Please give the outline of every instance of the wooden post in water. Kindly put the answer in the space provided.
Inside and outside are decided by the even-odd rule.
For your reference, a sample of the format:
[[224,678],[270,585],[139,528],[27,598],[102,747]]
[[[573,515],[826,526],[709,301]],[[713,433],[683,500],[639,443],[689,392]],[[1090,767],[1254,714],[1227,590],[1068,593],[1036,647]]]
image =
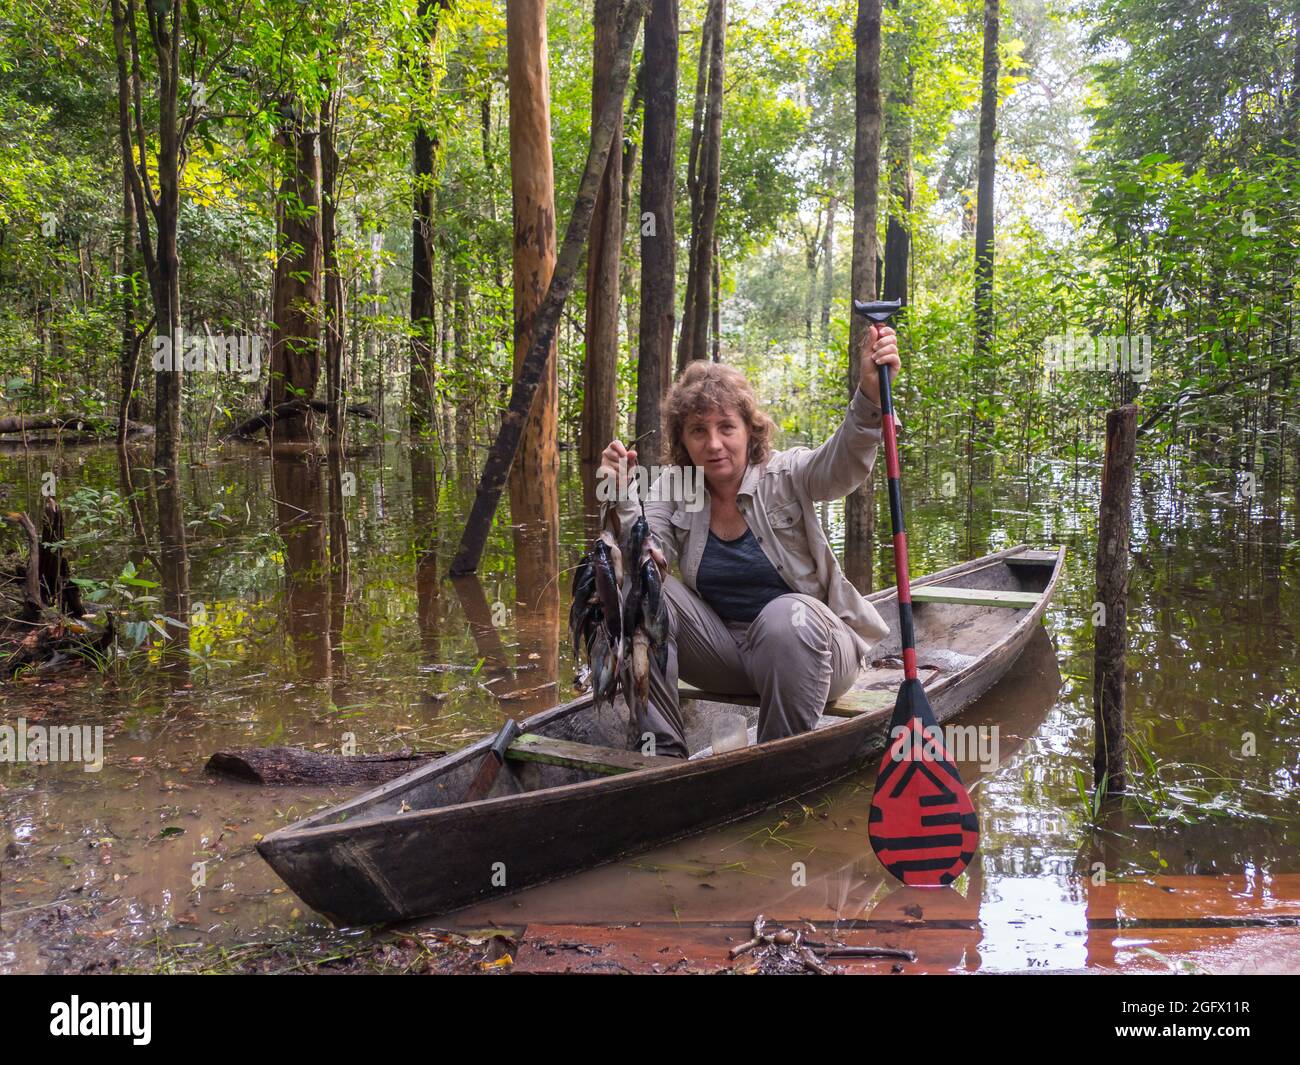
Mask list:
[[1105,453],[1102,480],[1096,563],[1096,599],[1104,608],[1103,624],[1095,627],[1094,711],[1095,731],[1094,783],[1100,788],[1104,779],[1108,796],[1125,791],[1125,676],[1127,645],[1126,606],[1129,578],[1128,555],[1130,541],[1132,482],[1135,451],[1137,407],[1130,404],[1107,413]]

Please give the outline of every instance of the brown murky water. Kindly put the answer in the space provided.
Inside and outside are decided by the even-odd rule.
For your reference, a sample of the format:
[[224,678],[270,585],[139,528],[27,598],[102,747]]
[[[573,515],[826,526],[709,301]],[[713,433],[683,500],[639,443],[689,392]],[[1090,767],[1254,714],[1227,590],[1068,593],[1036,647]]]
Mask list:
[[[338,494],[323,463],[272,465],[263,454],[234,448],[187,472],[183,488],[190,601],[196,605],[188,661],[165,672],[140,658],[97,672],[74,668],[24,675],[0,687],[0,721],[104,727],[104,766],[0,764],[0,803],[7,835],[0,875],[0,971],[43,971],[144,962],[179,943],[235,944],[293,934],[332,943],[338,938],[281,884],[252,848],[258,835],[353,793],[343,789],[265,788],[208,777],[202,767],[215,749],[287,743],[335,751],[351,739],[362,754],[408,746],[446,751],[575,693],[562,626],[569,574],[584,539],[579,478],[564,470],[558,577],[532,531],[500,526],[476,580],[442,581],[474,490],[469,469],[429,454],[393,447],[345,461]],[[1091,612],[1096,470],[1043,461],[1026,476],[1002,470],[988,493],[946,499],[940,459],[907,482],[914,574],[1020,542],[1068,545],[1069,568],[1043,631],[1011,673],[961,720],[1000,727],[997,765],[962,765],[981,813],[982,850],[943,910],[957,936],[937,955],[939,969],[1077,968],[1098,963],[1098,906],[1112,905],[1093,882],[1097,861],[1114,877],[1224,878],[1249,914],[1292,892],[1299,869],[1300,657],[1296,642],[1300,521],[1291,487],[1242,496],[1229,471],[1201,470],[1182,460],[1144,472],[1136,495],[1129,687],[1131,725],[1150,761],[1134,787],[1141,804],[1094,830],[1075,779],[1091,767]],[[850,925],[921,906],[882,872],[865,839],[870,773],[735,825],[442,919],[441,925],[748,922],[757,913]],[[148,548],[133,535],[129,514],[100,493],[120,486],[116,455],[110,448],[0,456],[5,509],[34,506],[44,473],[53,472],[74,528],[77,576],[106,580],[158,550],[152,501],[143,501]],[[1110,932],[1106,956],[1159,967],[1160,945],[1148,935]],[[826,508],[826,523],[840,536],[838,508]]]

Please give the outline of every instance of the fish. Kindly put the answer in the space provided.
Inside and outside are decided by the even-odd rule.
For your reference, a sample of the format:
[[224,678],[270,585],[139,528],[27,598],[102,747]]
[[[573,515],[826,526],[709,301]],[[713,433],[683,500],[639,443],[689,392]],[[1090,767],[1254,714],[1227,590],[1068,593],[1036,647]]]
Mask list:
[[623,656],[623,617],[620,590],[623,580],[623,566],[621,553],[611,533],[606,530],[602,532],[593,545],[592,551],[595,574],[595,588],[603,614],[605,629],[616,659],[621,660]]
[[636,540],[637,552],[625,608],[624,632],[630,632],[630,667],[634,710],[641,721],[648,706],[652,656],[661,673],[667,668],[668,616],[661,575],[653,553],[655,547],[652,536],[643,519],[639,519],[640,530],[634,526],[632,535]]
[[592,688],[594,700],[599,707],[612,702],[617,689],[619,677],[618,659],[612,652],[604,626],[597,626],[594,631],[588,653],[592,671]]
[[595,572],[590,553],[583,555],[575,571],[572,589],[572,600],[569,616],[569,627],[575,661],[579,661],[580,645],[590,643],[589,628],[594,622],[592,607],[599,602],[596,596]]
[[642,557],[644,546],[652,536],[648,522],[643,513],[638,516],[629,530],[627,552],[626,557],[632,561],[634,565],[639,565]]
[[641,580],[643,591],[641,605],[644,626],[653,646],[657,648],[665,644],[668,636],[668,618],[666,597],[663,590],[662,577],[656,563],[647,548],[641,568],[642,572]]
[[643,514],[635,520],[629,531],[627,552],[626,556],[632,563],[628,573],[628,579],[624,592],[624,638],[630,641],[641,615],[641,606],[645,588],[642,573],[643,557],[650,534],[648,523]]
[[667,666],[668,611],[661,573],[653,557],[657,546],[644,514],[629,529],[626,554],[610,531],[601,531],[575,569],[569,623],[575,658],[581,665],[581,652],[585,649],[594,701],[599,705],[610,704],[622,686],[635,722],[643,719],[648,708],[652,661],[662,672]]

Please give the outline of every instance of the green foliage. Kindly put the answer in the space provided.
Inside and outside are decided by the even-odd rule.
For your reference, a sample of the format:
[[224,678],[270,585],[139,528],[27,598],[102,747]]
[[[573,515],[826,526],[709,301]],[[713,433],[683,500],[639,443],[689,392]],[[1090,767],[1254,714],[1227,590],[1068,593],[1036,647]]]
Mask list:
[[[1032,450],[1095,448],[1098,412],[1134,397],[1158,414],[1161,439],[1232,418],[1234,406],[1288,389],[1290,362],[1298,198],[1294,15],[1285,5],[1229,0],[1207,6],[1182,1],[1082,0],[1066,11],[1037,0],[1004,4],[999,111],[995,369],[971,365],[971,238],[983,7],[968,0],[891,0],[883,9],[882,89],[886,106],[877,248],[884,248],[891,129],[906,123],[913,159],[912,264],[899,403],[920,412],[921,443],[945,432],[975,437],[980,448],[1024,460]],[[356,397],[400,406],[408,374],[413,133],[424,127],[436,143],[434,263],[436,386],[447,416],[481,433],[505,400],[514,350],[511,199],[504,2],[469,0],[416,20],[416,0],[326,5],[263,0],[184,5],[181,104],[194,121],[185,149],[179,224],[184,314],[188,331],[258,337],[269,349],[271,272],[285,158],[279,134],[289,101],[313,115],[330,98],[337,104],[340,163],[338,255],[347,298],[349,387]],[[783,0],[729,6],[720,217],[723,356],[750,370],[791,435],[811,438],[835,423],[845,400],[852,221],[856,4],[843,0]],[[0,16],[0,400],[9,411],[116,412],[124,283],[139,329],[148,317],[148,289],[137,261],[124,270],[112,19],[84,0],[62,0]],[[562,228],[585,157],[591,119],[591,5],[562,0],[547,5],[557,228]],[[1138,384],[1113,374],[1051,372],[1044,359],[1051,338],[1071,333],[1152,337],[1152,378]],[[210,443],[227,424],[260,405],[265,384],[228,374],[187,374],[186,437]],[[684,183],[704,2],[681,6],[677,235],[682,273],[689,230]],[[638,173],[630,175],[620,368],[621,424],[632,420],[639,239]],[[578,285],[558,334],[562,438],[574,439],[581,413],[583,286]],[[643,119],[628,110],[625,149],[637,148]],[[145,366],[135,393],[148,411],[153,378]],[[146,47],[144,83],[157,77]],[[160,149],[146,128],[146,157]]]

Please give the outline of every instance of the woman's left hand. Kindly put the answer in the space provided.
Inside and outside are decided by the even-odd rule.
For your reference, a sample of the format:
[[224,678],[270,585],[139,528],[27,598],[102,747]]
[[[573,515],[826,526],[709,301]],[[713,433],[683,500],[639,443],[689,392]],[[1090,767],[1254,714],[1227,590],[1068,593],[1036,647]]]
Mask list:
[[891,383],[901,368],[901,362],[898,352],[896,332],[890,326],[873,324],[869,328],[864,354],[861,362],[859,387],[869,400],[877,405],[881,403],[878,365],[888,365]]

